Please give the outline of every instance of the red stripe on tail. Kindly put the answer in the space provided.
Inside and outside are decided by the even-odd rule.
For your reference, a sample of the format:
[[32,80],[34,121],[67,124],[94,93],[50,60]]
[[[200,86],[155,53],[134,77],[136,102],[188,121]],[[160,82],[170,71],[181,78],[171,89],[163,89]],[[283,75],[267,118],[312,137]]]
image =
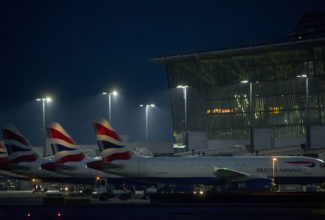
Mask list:
[[3,131],[4,139],[9,140],[14,140],[23,144],[27,146],[29,145],[25,139],[23,138],[25,137],[20,136],[13,132],[9,130],[5,129],[3,129]]
[[50,138],[56,139],[60,139],[65,141],[71,144],[75,144],[75,142],[69,137],[63,134],[59,131],[55,129],[51,128],[48,128],[48,131]]
[[96,132],[96,135],[103,135],[111,137],[115,139],[115,140],[122,141],[120,137],[118,136],[116,132],[107,128],[100,124],[94,123],[94,128]]

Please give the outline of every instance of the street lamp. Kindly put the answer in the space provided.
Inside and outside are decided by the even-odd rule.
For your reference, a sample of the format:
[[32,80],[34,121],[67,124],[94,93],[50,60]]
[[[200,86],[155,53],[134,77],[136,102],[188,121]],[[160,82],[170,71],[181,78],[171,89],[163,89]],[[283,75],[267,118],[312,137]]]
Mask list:
[[151,108],[155,107],[155,104],[147,104],[145,105],[141,104],[138,106],[143,107],[145,107],[145,121],[146,119],[145,123],[146,121],[145,126],[146,124],[145,129],[145,140],[148,141],[148,118],[149,108]]
[[111,125],[111,96],[114,95],[112,96],[117,96],[118,94],[119,93],[115,90],[111,91],[113,92],[109,92],[105,91],[101,93],[104,95],[108,95],[109,109],[109,122]]
[[249,116],[250,124],[250,138],[251,150],[254,150],[255,146],[254,148],[254,137],[253,120],[253,110],[252,106],[253,108],[252,101],[252,92],[253,88],[252,86],[252,82],[251,82],[247,80],[242,80],[241,82],[242,84],[246,84],[249,83],[249,101],[250,117]]
[[175,88],[178,88],[183,89],[184,107],[184,128],[185,134],[184,139],[184,143],[187,147],[186,141],[187,125],[187,90],[188,86],[186,85],[179,85]]
[[50,97],[46,97],[44,98],[37,98],[36,101],[41,102],[42,102],[42,114],[43,126],[42,130],[43,132],[44,144],[44,148],[43,155],[44,157],[47,156],[47,148],[46,146],[47,144],[45,132],[45,125],[46,121],[45,112],[45,102],[52,102],[52,98]]
[[273,158],[272,162],[273,164],[273,170],[272,168],[273,172],[273,183],[275,186],[275,163],[277,160],[277,158]]
[[311,148],[310,139],[310,134],[309,117],[309,80],[307,75],[305,74],[301,74],[303,75],[298,75],[295,77],[300,78],[305,78],[305,94],[306,98],[305,109],[305,118],[306,136],[306,149],[310,149]]

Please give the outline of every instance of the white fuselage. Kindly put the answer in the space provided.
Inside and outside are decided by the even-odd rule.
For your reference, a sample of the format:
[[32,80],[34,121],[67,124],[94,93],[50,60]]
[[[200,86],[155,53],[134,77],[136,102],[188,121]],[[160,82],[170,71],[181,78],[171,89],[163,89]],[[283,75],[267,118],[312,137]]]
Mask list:
[[[117,160],[112,162],[116,167],[112,166],[107,172],[129,178],[136,178],[155,182],[186,183],[207,183],[217,181],[218,177],[215,173],[216,168],[223,169],[229,169],[246,174],[252,178],[274,178],[275,182],[305,182],[309,183],[318,182],[325,182],[325,167],[324,161],[318,159],[306,157],[286,156],[266,157],[268,156],[242,156],[238,157],[158,157],[154,158],[134,157],[129,160]],[[272,162],[275,157],[276,161]],[[274,166],[274,175],[273,172],[273,164]]]

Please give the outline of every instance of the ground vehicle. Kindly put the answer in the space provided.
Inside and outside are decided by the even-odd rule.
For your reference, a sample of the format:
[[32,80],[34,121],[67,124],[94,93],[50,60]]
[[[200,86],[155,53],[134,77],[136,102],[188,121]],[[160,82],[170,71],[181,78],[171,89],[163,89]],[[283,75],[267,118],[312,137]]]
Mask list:
[[47,187],[46,196],[51,197],[62,197],[63,193],[62,195],[62,192],[59,191],[59,187],[55,185],[51,185]]
[[128,187],[124,184],[120,185],[122,184],[109,185],[107,182],[107,178],[97,178],[95,182],[95,185],[93,193],[92,193],[94,198],[99,198],[99,199],[104,201],[108,199],[109,198],[118,198],[122,200],[125,200],[130,198],[132,193],[131,194],[132,191],[126,188]]
[[32,192],[33,194],[37,192],[45,193],[47,189],[45,188],[41,185],[33,185],[32,190]]

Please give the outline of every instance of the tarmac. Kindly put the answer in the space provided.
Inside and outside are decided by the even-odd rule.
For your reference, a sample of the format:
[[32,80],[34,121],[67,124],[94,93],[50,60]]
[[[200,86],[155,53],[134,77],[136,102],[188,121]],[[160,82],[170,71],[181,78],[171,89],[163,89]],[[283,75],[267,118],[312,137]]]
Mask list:
[[325,193],[309,194],[278,194],[274,195],[270,194],[222,194],[214,195],[198,198],[194,196],[182,194],[166,195],[157,195],[147,200],[138,199],[122,200],[112,198],[106,201],[102,201],[88,197],[71,197],[66,194],[61,198],[47,198],[46,194],[38,193],[33,194],[31,191],[0,191],[0,220],[7,219],[13,220],[20,219],[92,219],[148,219],[152,220],[167,219],[197,219],[201,220],[210,219],[261,219],[265,220],[272,219],[325,219]]

